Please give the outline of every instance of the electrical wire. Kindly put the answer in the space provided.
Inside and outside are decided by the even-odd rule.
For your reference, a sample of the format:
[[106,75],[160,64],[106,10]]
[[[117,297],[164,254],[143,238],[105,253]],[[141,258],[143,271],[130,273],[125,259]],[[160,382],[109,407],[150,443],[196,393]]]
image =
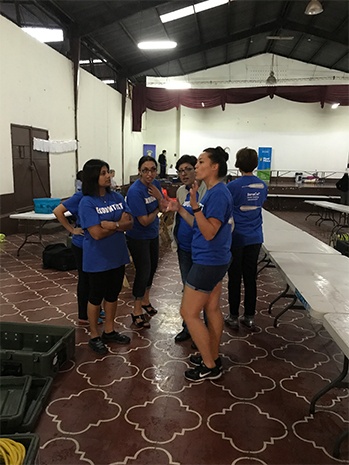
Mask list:
[[26,454],[26,451],[24,445],[9,438],[0,438],[0,462],[2,462],[6,465],[22,465]]

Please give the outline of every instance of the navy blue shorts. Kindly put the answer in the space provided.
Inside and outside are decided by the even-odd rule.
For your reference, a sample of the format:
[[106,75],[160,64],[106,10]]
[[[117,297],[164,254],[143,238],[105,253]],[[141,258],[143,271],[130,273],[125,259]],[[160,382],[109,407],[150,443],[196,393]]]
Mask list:
[[198,291],[206,293],[212,292],[215,287],[224,277],[229,267],[229,263],[222,265],[203,265],[194,263],[191,268],[187,276],[186,285],[191,288]]

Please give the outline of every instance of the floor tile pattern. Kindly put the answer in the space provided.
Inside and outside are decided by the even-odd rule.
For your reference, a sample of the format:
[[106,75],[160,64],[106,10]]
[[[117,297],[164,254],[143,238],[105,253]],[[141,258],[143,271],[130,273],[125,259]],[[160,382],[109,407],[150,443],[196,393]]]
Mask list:
[[[267,268],[260,274],[258,284],[257,327],[255,333],[241,327],[237,332],[224,327],[221,347],[224,375],[218,380],[192,383],[184,379],[183,373],[190,366],[189,357],[193,352],[190,341],[175,345],[174,336],[180,329],[179,307],[181,298],[180,277],[175,254],[167,247],[161,247],[161,257],[151,295],[153,304],[160,312],[151,319],[151,329],[136,330],[131,324],[132,298],[130,288],[124,287],[120,295],[116,324],[116,329],[132,338],[128,346],[110,345],[108,355],[98,356],[88,348],[89,328],[78,326],[76,302],[76,271],[62,272],[42,269],[41,260],[42,247],[35,245],[26,245],[17,259],[16,252],[21,240],[20,235],[12,235],[1,245],[0,286],[1,321],[11,321],[75,326],[76,330],[76,348],[75,359],[65,364],[55,378],[50,396],[35,430],[40,436],[40,465],[59,465],[248,465],[307,464],[329,465],[349,462],[349,447],[347,441],[342,444],[340,459],[332,457],[334,439],[349,426],[348,389],[334,389],[319,400],[315,415],[308,414],[312,395],[338,375],[342,367],[343,355],[319,322],[312,321],[303,310],[288,311],[281,319],[278,328],[274,328],[272,316],[268,314],[268,304],[285,286],[275,269]],[[309,218],[305,228],[320,237],[328,235],[324,228],[319,232]],[[227,284],[225,279],[221,304],[224,315],[228,312]],[[58,242],[65,239],[64,232],[44,236],[45,242]],[[299,226],[304,225],[304,213],[288,215],[290,220]],[[133,278],[133,270],[130,264],[125,272],[131,285]]]

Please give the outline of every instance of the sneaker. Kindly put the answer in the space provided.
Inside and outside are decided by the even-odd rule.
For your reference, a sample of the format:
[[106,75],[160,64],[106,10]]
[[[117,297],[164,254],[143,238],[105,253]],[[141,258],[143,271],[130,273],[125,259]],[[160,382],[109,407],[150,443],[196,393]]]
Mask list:
[[197,382],[201,381],[205,379],[217,379],[221,377],[222,375],[222,371],[216,366],[213,368],[207,368],[203,362],[201,365],[196,367],[196,368],[185,371],[185,378],[189,380],[190,381]]
[[104,343],[113,342],[115,342],[119,344],[126,344],[130,343],[131,339],[127,336],[121,334],[118,332],[114,331],[111,333],[107,333],[103,332],[101,338]]
[[[200,354],[198,355],[191,355],[189,359],[189,360],[192,364],[196,366],[200,366],[203,362],[202,356]],[[222,371],[223,369],[222,365],[222,361],[220,357],[218,357],[215,361],[217,367]]]
[[242,316],[239,320],[240,323],[244,326],[250,329],[254,329],[255,328],[254,319],[253,317]]
[[99,337],[95,337],[97,338],[90,339],[88,343],[89,347],[97,353],[100,354],[104,354],[108,353],[108,349],[107,348],[102,341],[103,340]]
[[105,319],[105,312],[101,307],[99,316],[101,319]]
[[230,315],[228,315],[224,320],[225,324],[232,329],[237,330],[239,329],[239,322],[237,317],[234,317]]

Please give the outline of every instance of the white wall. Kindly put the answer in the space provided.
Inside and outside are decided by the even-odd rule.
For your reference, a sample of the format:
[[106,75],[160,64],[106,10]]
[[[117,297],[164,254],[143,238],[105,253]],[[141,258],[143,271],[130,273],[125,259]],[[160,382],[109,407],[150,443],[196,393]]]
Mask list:
[[[13,177],[10,123],[47,129],[50,140],[70,140],[75,138],[74,123],[73,63],[48,46],[35,40],[11,22],[0,16],[1,39],[0,44],[0,158],[1,162],[0,179],[0,194],[13,194]],[[81,70],[79,82],[78,107],[78,164],[80,169],[89,158],[104,158],[116,172],[116,181],[121,184],[122,176],[122,154],[121,95],[116,91],[85,71]],[[51,196],[62,198],[70,196],[74,190],[75,168],[75,152],[60,154],[50,154]],[[125,151],[127,158],[125,183],[129,181],[129,175],[137,173],[137,162],[142,153],[142,134],[138,133],[131,134],[131,121],[130,102],[128,102],[127,119],[125,127]]]
[[92,158],[101,159],[109,163],[111,169],[115,169],[116,174],[115,179],[118,184],[121,184],[122,172],[121,152],[122,148],[121,116],[122,104],[121,94],[99,80],[84,70],[80,70],[78,108],[78,112],[79,168],[81,169],[86,161]]
[[178,155],[180,148],[180,138],[179,134],[181,109],[170,109],[172,110],[161,112],[155,112],[151,110],[147,110],[142,119],[142,131],[144,144],[156,144],[156,159],[163,149],[167,151],[166,157],[168,166],[175,163],[178,158],[174,154]]
[[[347,163],[349,150],[349,107],[343,107],[333,110],[327,104],[322,110],[319,104],[307,104],[292,102],[276,97],[272,99],[268,97],[251,103],[235,105],[226,105],[225,112],[219,108],[197,110],[181,107],[179,155],[186,153],[197,155],[206,147],[219,145],[230,148],[230,168],[234,167],[235,152],[241,147],[248,146],[258,149],[261,145],[273,147],[272,170],[344,171]],[[169,128],[177,124],[175,109],[165,112],[147,111],[147,128],[151,128],[152,138],[157,145],[166,147],[170,150],[168,131],[164,131],[163,120]]]
[[[0,177],[1,194],[13,193],[13,180],[10,123],[48,129],[50,138],[56,140],[70,140],[74,138],[73,88],[71,76],[72,74],[71,63],[52,49],[29,36],[12,23],[0,16],[1,39],[0,44],[0,102],[1,106],[0,133],[1,166]],[[50,155],[51,173],[51,190],[52,196],[60,197],[63,192],[64,177],[75,169],[74,153]]]

